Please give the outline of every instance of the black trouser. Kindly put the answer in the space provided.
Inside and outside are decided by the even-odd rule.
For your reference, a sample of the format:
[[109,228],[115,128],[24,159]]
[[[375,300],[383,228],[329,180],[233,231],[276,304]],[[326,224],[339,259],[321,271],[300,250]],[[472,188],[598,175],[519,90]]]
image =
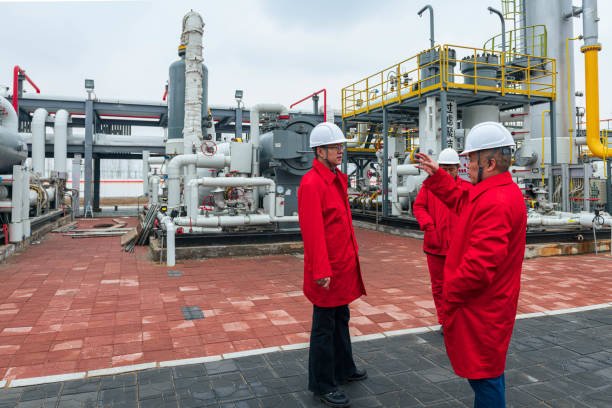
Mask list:
[[344,381],[357,370],[353,358],[349,330],[350,311],[348,305],[329,308],[313,306],[312,332],[311,330],[309,357],[309,390],[317,394],[323,394],[335,391],[338,384]]

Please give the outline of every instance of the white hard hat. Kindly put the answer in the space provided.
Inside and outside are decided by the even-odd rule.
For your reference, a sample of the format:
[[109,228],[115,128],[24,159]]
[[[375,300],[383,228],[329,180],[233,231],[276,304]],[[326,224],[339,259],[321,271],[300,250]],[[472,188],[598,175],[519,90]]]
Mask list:
[[458,154],[454,149],[450,148],[445,148],[447,149],[442,150],[439,155],[438,158],[438,163],[441,164],[460,164],[459,156]]
[[488,121],[477,124],[470,130],[466,138],[465,147],[461,155],[464,156],[471,152],[502,147],[515,147],[515,143],[510,132],[502,125],[500,123]]
[[328,122],[322,122],[315,126],[312,130],[310,134],[310,148],[320,146],[335,144],[348,142],[344,136],[341,129],[336,125],[332,123]]

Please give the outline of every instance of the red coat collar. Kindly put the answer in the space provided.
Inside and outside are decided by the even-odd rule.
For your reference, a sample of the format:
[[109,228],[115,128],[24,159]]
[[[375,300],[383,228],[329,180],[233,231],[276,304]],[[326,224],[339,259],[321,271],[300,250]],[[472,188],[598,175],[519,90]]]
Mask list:
[[337,170],[334,172],[320,162],[315,158],[313,161],[313,168],[323,179],[327,184],[331,184],[336,177],[337,176],[342,177],[340,178],[347,177],[341,171]]
[[470,191],[469,195],[470,201],[474,200],[481,194],[491,188],[504,185],[507,185],[514,182],[510,173],[507,170],[506,172],[490,177],[482,181],[475,185]]

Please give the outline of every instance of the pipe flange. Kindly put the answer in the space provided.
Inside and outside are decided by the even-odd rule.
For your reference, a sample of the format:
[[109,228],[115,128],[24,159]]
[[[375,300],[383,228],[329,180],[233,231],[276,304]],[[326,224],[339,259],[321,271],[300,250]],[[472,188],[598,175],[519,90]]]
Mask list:
[[594,50],[596,51],[600,51],[602,48],[601,44],[594,44],[592,45],[585,45],[580,48],[580,50],[583,54],[584,53],[588,51],[592,51]]

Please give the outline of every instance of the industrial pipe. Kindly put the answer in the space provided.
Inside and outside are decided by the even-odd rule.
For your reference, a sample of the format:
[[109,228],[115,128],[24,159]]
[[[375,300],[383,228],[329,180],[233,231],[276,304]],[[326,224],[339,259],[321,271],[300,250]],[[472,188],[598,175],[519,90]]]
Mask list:
[[[251,176],[255,177],[259,176],[259,150],[260,140],[259,119],[260,113],[266,112],[271,113],[278,113],[282,115],[288,115],[288,110],[284,105],[278,104],[272,104],[260,103],[262,104],[257,104],[250,108],[250,141],[252,145],[252,167]],[[253,197],[255,206],[258,206],[259,200],[259,194],[256,188],[253,192]]]
[[[319,93],[323,93],[324,101],[324,108],[323,106],[324,112],[323,111],[324,118],[324,122],[327,122],[327,92],[325,88],[324,88],[309,95],[290,105],[290,109],[304,101],[310,98],[312,98],[319,94]],[[319,112],[315,112],[316,115]]]
[[202,40],[204,25],[202,17],[197,12],[191,11],[185,15],[183,22],[183,28],[181,42],[186,45],[185,64],[185,112],[183,134],[184,149],[182,153],[187,154],[191,153],[193,144],[203,139],[202,130],[202,91],[203,77],[202,64],[203,60],[202,53]]
[[231,156],[221,156],[223,155],[207,156],[200,154],[178,155],[169,161],[167,170],[168,174],[168,205],[169,209],[173,209],[179,207],[180,203],[180,179],[182,168],[188,165],[196,165],[194,167],[223,168],[229,165],[231,161]]
[[43,108],[37,108],[34,113],[31,124],[32,138],[32,170],[43,178],[45,171],[45,154],[46,132],[46,120],[49,112]]
[[268,207],[270,212],[270,216],[273,220],[276,216],[275,211],[275,184],[274,180],[262,177],[253,178],[241,177],[204,177],[190,181],[188,186],[190,198],[187,210],[188,218],[197,219],[197,202],[198,186],[211,187],[253,187],[266,186],[268,189]]
[[505,38],[505,20],[503,14],[498,10],[494,8],[489,6],[487,10],[491,13],[490,14],[494,13],[498,15],[501,21],[502,31],[502,52],[503,56],[502,65],[505,61],[506,43]]
[[151,186],[150,184],[151,191],[150,200],[150,204],[158,204],[159,202],[159,191],[160,177],[154,174],[151,178]]
[[573,145],[572,140],[574,131],[573,122],[573,116],[571,113],[571,103],[572,99],[571,94],[571,70],[572,64],[568,62],[570,61],[569,46],[569,41],[579,40],[583,38],[581,34],[577,36],[572,38],[566,38],[566,53],[565,55],[567,63],[567,85],[568,93],[567,102],[569,126],[568,130],[569,132],[569,164],[572,164],[573,160]]
[[275,222],[290,222],[295,223],[299,221],[297,216],[286,216],[273,218],[268,214],[247,214],[245,215],[238,215],[232,216],[228,215],[214,216],[199,215],[195,218],[185,217],[178,217],[174,219],[175,225],[186,226],[193,226],[210,228],[242,226],[247,225],[266,225]]
[[612,151],[608,151],[608,146],[604,146],[600,139],[599,116],[599,94],[598,71],[598,53],[602,48],[598,41],[598,31],[597,0],[583,0],[583,27],[584,45],[581,50],[585,57],[585,88],[586,110],[586,129],[587,145],[594,156],[601,158],[608,158],[612,157]]
[[23,69],[16,65],[13,70],[13,85],[12,104],[15,112],[19,112],[19,104],[18,100],[19,94],[19,75],[22,74],[29,84],[30,83],[37,93],[40,94],[40,90],[36,84],[29,78]]
[[161,226],[162,226],[162,229],[166,231],[166,258],[167,266],[175,266],[175,240],[176,228],[172,220],[169,216],[158,213],[157,216]]
[[434,37],[434,15],[432,6],[428,4],[428,5],[424,6],[418,13],[419,17],[421,17],[425,10],[429,10],[430,20],[430,48],[434,48],[435,44]]
[[150,157],[150,151],[144,149],[143,154],[143,170],[142,168],[143,176],[143,195],[147,196],[149,192],[149,176],[151,165],[156,164],[163,164],[166,159],[164,156],[156,156]]
[[55,113],[54,138],[54,167],[57,172],[66,173],[67,151],[67,136],[69,113],[65,109],[60,109]]

